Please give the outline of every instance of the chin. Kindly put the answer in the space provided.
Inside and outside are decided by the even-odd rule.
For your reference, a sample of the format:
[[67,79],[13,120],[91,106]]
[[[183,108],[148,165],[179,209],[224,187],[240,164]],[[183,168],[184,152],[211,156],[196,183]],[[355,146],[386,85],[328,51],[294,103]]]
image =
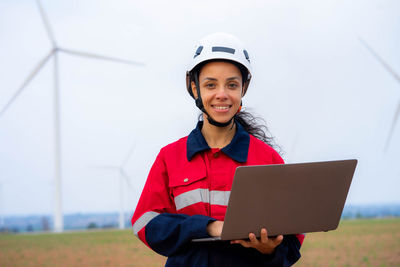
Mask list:
[[217,118],[213,117],[214,120],[220,123],[225,123],[229,121],[233,116],[232,117],[226,118]]

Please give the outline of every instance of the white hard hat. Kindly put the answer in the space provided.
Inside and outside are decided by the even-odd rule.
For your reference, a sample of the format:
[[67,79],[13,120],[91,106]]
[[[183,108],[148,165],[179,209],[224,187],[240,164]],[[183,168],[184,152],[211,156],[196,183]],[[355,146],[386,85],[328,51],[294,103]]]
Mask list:
[[225,33],[213,33],[202,38],[196,46],[194,55],[187,69],[186,77],[187,89],[190,95],[193,97],[191,86],[191,72],[201,63],[211,60],[215,60],[220,59],[232,61],[238,63],[244,67],[247,71],[247,77],[242,77],[245,82],[243,86],[243,96],[246,92],[251,78],[251,67],[249,55],[247,51],[241,41],[233,35]]

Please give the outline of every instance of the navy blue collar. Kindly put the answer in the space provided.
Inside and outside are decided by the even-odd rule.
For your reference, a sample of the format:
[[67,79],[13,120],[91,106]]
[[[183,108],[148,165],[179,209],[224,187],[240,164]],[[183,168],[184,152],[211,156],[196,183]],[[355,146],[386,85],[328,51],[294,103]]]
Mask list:
[[[247,161],[248,151],[250,141],[250,137],[243,127],[240,123],[236,122],[236,132],[232,140],[228,145],[221,149],[222,152],[231,158],[238,162],[242,163]],[[192,159],[196,153],[207,150],[211,150],[201,132],[203,121],[199,121],[196,127],[189,135],[187,141],[187,158],[189,162]]]

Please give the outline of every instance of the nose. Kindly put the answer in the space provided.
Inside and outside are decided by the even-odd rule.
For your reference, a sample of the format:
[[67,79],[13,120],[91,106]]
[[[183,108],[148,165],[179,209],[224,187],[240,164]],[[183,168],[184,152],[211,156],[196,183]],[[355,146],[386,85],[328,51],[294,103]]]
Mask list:
[[226,100],[228,98],[226,90],[226,88],[222,86],[220,86],[217,90],[216,95],[216,99],[219,100]]

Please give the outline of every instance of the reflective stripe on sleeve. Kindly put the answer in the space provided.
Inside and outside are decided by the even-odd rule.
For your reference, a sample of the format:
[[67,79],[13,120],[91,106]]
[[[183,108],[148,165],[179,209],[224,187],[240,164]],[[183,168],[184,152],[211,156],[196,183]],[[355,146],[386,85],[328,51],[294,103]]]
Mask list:
[[211,205],[223,205],[227,206],[229,201],[230,191],[210,191],[207,189],[196,189],[194,190],[188,191],[177,196],[174,199],[176,210],[179,210],[194,204],[202,202],[203,203],[207,203]]
[[133,225],[133,231],[136,236],[138,236],[138,232],[144,227],[146,226],[148,222],[149,222],[158,215],[161,214],[153,211],[150,211],[145,213],[140,217],[139,217]]

